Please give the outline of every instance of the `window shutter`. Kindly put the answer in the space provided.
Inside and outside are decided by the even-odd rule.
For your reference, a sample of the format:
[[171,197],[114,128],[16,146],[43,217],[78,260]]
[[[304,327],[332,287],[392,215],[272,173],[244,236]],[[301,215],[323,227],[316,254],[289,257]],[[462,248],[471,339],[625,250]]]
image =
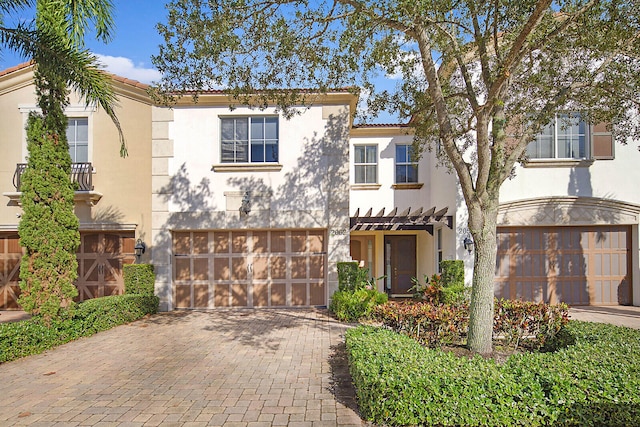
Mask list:
[[607,128],[607,123],[599,123],[591,127],[591,135],[593,159],[604,160],[609,160],[614,159],[614,143],[612,133]]

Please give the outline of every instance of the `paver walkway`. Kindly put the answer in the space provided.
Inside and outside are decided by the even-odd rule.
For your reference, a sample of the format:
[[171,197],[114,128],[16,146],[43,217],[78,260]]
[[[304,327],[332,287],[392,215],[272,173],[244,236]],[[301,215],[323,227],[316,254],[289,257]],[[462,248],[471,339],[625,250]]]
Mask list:
[[640,329],[640,307],[634,306],[582,306],[578,307],[572,307],[569,312],[569,318],[572,320],[577,320],[604,323],[608,323],[619,326],[624,326],[636,329]]
[[218,310],[206,312],[195,311],[164,313],[67,344],[45,353],[0,365],[0,425],[40,425],[44,426],[101,425],[127,426],[160,425],[200,426],[211,425],[240,426],[359,426],[364,424],[357,414],[344,353],[343,336],[346,326],[334,321],[321,310]]

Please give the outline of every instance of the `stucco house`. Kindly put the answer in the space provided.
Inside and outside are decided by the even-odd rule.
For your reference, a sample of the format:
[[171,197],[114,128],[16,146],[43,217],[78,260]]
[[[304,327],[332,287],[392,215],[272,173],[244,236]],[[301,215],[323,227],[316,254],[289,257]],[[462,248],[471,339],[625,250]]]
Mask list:
[[313,106],[288,119],[273,108],[259,110],[238,106],[230,111],[228,96],[221,92],[202,93],[197,103],[185,98],[171,108],[154,107],[152,113],[152,211],[153,262],[157,275],[156,289],[163,309],[186,308],[325,306],[337,286],[336,262],[347,260],[349,255],[349,132],[351,125],[350,111],[355,107],[356,98],[346,90],[318,96]]
[[[403,125],[353,125],[351,116],[358,98],[347,90],[314,95],[313,105],[288,118],[275,108],[253,109],[232,103],[222,91],[203,93],[196,102],[186,97],[170,108],[152,104],[145,85],[113,75],[120,102],[118,113],[128,142],[129,158],[119,158],[117,131],[104,112],[73,99],[68,109],[69,130],[81,180],[91,182],[76,193],[76,211],[81,223],[82,244],[78,251],[81,299],[122,292],[121,264],[135,261],[133,247],[138,238],[148,247],[140,261],[153,263],[156,273],[156,293],[161,299],[161,310],[228,307],[285,307],[326,306],[337,287],[336,263],[353,259],[368,269],[380,290],[398,298],[407,295],[414,279],[438,273],[440,260],[463,259],[468,283],[473,269],[473,247],[465,245],[467,212],[454,174],[440,166],[433,151],[414,156],[410,128]],[[582,122],[578,116],[565,115],[571,126],[552,123],[528,148],[529,159],[501,189],[495,296],[581,305],[640,304],[639,237],[640,195],[637,191],[637,141],[615,146],[604,127]],[[17,178],[26,155],[25,132],[26,115],[35,108],[32,68],[25,64],[0,72],[0,145],[6,154],[0,161],[0,185],[6,202],[0,205],[0,308],[16,308],[18,266],[21,250],[16,236],[20,212]]]
[[[528,161],[517,167],[513,179],[507,180],[501,189],[498,225],[498,255],[495,284],[495,297],[580,305],[640,305],[639,236],[640,194],[637,190],[638,174],[638,141],[628,141],[626,145],[615,144],[605,126],[586,123],[574,114],[560,114],[527,148]],[[462,259],[465,264],[465,276],[468,282],[472,276],[473,256],[465,240],[469,235],[466,225],[466,207],[455,177],[437,164],[435,152],[426,152],[417,163],[407,154],[412,138],[404,126],[354,126],[351,131],[351,187],[350,198],[351,230],[351,256],[371,269],[373,278],[384,276],[377,288],[401,296],[411,285],[411,277],[420,278],[438,272],[438,261],[445,259]],[[440,214],[431,215],[428,220],[422,216],[426,209]],[[407,164],[413,164],[413,171],[407,172]],[[414,228],[416,221],[425,225]]]
[[[75,212],[80,221],[81,245],[78,249],[79,275],[76,285],[79,291],[79,300],[120,293],[123,289],[122,264],[135,262],[134,247],[137,239],[149,243],[151,231],[151,103],[143,84],[113,75],[113,84],[119,99],[118,114],[128,147],[128,157],[121,158],[119,152],[120,143],[116,127],[105,112],[94,106],[88,106],[72,94],[66,113],[69,120],[67,133],[73,164],[72,178],[80,185],[75,194]],[[4,199],[0,206],[0,309],[17,309],[19,265],[22,251],[19,245],[17,231],[21,213],[19,185],[27,154],[25,128],[29,112],[37,110],[32,65],[25,63],[0,72],[0,146],[3,154],[0,158],[0,195]],[[146,253],[141,261],[149,260]]]

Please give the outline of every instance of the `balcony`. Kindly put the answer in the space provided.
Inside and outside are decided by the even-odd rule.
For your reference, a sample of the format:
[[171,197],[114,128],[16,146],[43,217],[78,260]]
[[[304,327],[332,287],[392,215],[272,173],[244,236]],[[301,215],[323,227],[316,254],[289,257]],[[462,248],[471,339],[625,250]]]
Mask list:
[[[93,168],[91,163],[86,162],[82,163],[72,163],[71,168],[71,181],[77,184],[74,201],[83,201],[92,206],[101,199],[102,194],[94,191],[93,182],[92,183]],[[3,194],[10,198],[10,204],[19,205],[21,193],[20,191],[21,181],[21,177],[27,166],[25,163],[18,163],[13,178],[13,185],[17,191]]]

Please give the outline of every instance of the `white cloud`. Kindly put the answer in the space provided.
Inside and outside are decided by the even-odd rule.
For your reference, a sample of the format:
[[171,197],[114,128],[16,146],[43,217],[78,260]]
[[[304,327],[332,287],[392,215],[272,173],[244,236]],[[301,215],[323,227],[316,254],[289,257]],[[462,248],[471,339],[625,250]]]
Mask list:
[[155,81],[159,81],[161,77],[160,72],[152,68],[145,68],[143,63],[135,64],[131,59],[124,57],[117,57],[99,54],[95,54],[100,62],[104,65],[106,70],[119,76],[149,84]]
[[402,69],[408,66],[412,69],[412,74],[418,76],[424,76],[423,70],[421,66],[420,59],[419,55],[415,52],[411,51],[399,51],[398,54],[397,63],[392,71],[387,72],[386,77],[391,80],[402,80],[405,76],[405,71]]

